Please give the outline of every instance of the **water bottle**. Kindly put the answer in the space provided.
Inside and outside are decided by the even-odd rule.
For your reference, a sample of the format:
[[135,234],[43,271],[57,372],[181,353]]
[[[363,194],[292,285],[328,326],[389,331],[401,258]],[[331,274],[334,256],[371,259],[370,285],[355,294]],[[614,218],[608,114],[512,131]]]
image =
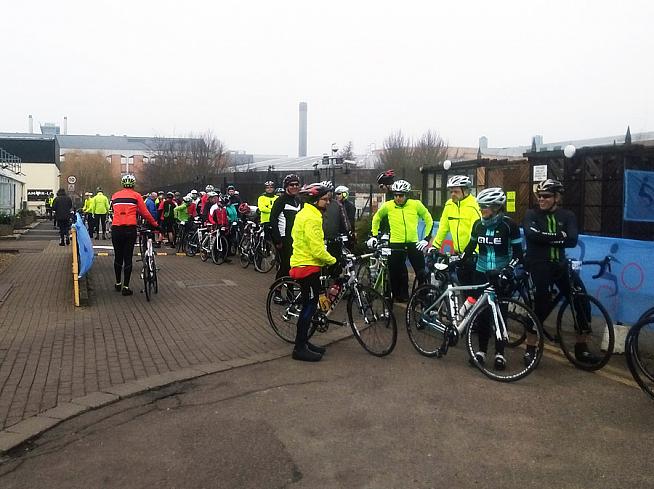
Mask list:
[[459,309],[459,319],[461,320],[465,318],[465,317],[472,308],[476,302],[475,298],[469,296]]
[[340,283],[336,282],[329,288],[327,295],[327,296],[331,303],[335,302],[340,292],[341,286],[340,288]]

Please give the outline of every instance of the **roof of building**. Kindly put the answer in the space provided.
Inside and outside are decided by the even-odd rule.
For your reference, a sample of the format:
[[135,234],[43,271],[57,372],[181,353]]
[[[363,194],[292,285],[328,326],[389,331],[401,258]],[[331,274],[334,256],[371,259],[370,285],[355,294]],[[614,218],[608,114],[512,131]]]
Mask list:
[[[295,157],[293,158],[285,157],[269,159],[235,167],[235,171],[241,172],[254,171],[266,171],[270,168],[271,171],[296,171],[313,170],[317,162],[319,168],[324,168],[322,161],[323,155],[317,156]],[[350,165],[358,167],[369,167],[366,163],[367,155],[355,158],[356,163]]]

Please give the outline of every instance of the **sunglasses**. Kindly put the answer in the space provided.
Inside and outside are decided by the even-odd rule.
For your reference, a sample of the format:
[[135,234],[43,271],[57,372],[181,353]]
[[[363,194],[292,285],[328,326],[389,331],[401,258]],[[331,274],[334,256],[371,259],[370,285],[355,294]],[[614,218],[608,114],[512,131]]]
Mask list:
[[546,194],[540,193],[542,194],[537,194],[537,199],[549,199],[554,197],[554,194]]
[[479,208],[482,209],[487,209],[492,208],[492,206],[488,204],[479,204]]
[[401,193],[398,193],[394,194],[394,197],[402,197],[402,198],[406,197],[406,194]]
[[291,187],[298,187],[301,185],[298,183],[289,183],[288,186]]

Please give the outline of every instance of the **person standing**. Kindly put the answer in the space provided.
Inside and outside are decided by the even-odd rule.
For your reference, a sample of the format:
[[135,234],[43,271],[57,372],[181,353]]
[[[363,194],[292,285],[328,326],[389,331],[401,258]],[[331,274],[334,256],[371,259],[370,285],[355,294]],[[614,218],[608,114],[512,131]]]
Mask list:
[[52,211],[58,227],[59,227],[60,241],[59,246],[70,245],[70,228],[72,208],[73,207],[72,200],[66,193],[64,189],[60,188],[57,193],[57,197],[52,201]]
[[[385,202],[391,201],[394,199],[391,187],[394,182],[395,178],[395,173],[393,169],[389,169],[382,172],[377,176],[377,183],[380,191],[385,192]],[[380,223],[379,232],[382,234],[388,234],[390,231],[390,229],[387,217],[383,217]]]
[[137,215],[141,215],[154,229],[159,226],[148,210],[141,196],[134,189],[135,179],[133,175],[127,174],[121,177],[121,184],[123,189],[113,194],[111,199],[114,212],[111,237],[114,251],[115,290],[126,296],[132,295],[133,291],[129,287],[132,269],[132,260],[134,247],[137,237]]
[[94,223],[96,234],[95,240],[99,239],[100,231],[100,226],[102,229],[102,239],[106,241],[106,219],[110,207],[109,200],[103,192],[101,187],[98,187],[95,195],[92,200],[91,206],[94,217]]
[[266,235],[269,236],[270,232],[270,218],[273,205],[275,201],[278,198],[274,191],[274,182],[270,181],[266,181],[264,185],[265,189],[264,193],[259,196],[257,202],[257,206],[261,224],[264,228]]
[[159,220],[161,224],[161,232],[166,233],[168,240],[168,246],[174,249],[174,209],[176,205],[173,192],[167,192],[166,199],[160,202],[158,210],[159,212]]
[[[427,208],[419,200],[407,198],[411,188],[410,183],[404,180],[396,180],[391,187],[394,196],[393,201],[386,202],[374,215],[372,221],[372,236],[367,243],[369,247],[374,248],[377,244],[377,235],[380,230],[380,224],[383,218],[387,217],[390,229],[390,247],[392,251],[388,262],[390,279],[393,298],[396,302],[407,302],[409,297],[408,286],[408,272],[405,264],[407,255],[420,284],[425,283],[427,276],[425,268],[425,260],[422,250],[426,248],[433,228],[433,220]],[[424,238],[419,239],[418,232],[418,224],[420,218],[425,222],[425,229]]]
[[[439,250],[446,236],[449,232],[452,238],[452,254],[460,255],[464,252],[471,238],[471,233],[474,223],[482,217],[477,200],[471,195],[472,181],[467,175],[455,175],[448,179],[447,186],[451,197],[445,204],[439,223],[437,232],[432,245]],[[470,260],[460,265],[457,271],[458,278],[462,285],[468,285],[472,283],[474,271],[474,262]]]
[[92,237],[94,234],[94,220],[92,210],[91,208],[93,195],[91,192],[85,192],[85,199],[82,210],[86,218],[89,234]]
[[300,189],[300,182],[299,177],[295,174],[289,174],[284,179],[283,184],[285,191],[284,195],[279,198],[275,201],[271,210],[270,222],[273,242],[278,252],[280,266],[275,278],[280,278],[289,274],[290,264],[290,259],[293,249],[293,244],[292,231],[296,214],[301,210],[301,204],[297,196]]
[[321,360],[326,348],[311,344],[308,340],[308,330],[317,308],[320,291],[320,279],[321,267],[335,264],[337,259],[327,252],[324,244],[323,223],[323,214],[331,199],[331,188],[319,183],[306,185],[298,192],[306,198],[306,205],[298,212],[292,229],[293,251],[290,260],[290,276],[299,282],[301,292],[300,299],[302,307],[297,323],[297,329],[292,358],[296,360],[314,362]]
[[53,217],[52,205],[54,200],[54,195],[51,191],[47,196],[45,200],[45,204],[46,214],[48,220],[53,220],[53,226],[56,227],[56,221]]

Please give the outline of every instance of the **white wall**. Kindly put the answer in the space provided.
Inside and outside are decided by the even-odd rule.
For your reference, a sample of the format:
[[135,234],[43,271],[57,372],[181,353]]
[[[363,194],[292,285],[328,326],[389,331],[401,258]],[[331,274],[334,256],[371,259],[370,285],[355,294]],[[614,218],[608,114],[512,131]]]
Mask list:
[[0,213],[11,214],[15,214],[20,210],[23,199],[23,182],[9,175],[4,172],[0,171]]
[[60,171],[54,163],[49,164],[43,163],[30,163],[22,162],[21,167],[22,171],[25,175],[25,183],[23,193],[23,198],[27,203],[28,209],[39,212],[38,206],[44,213],[44,201],[27,201],[27,197],[28,190],[50,190],[55,194],[60,187],[59,178]]

